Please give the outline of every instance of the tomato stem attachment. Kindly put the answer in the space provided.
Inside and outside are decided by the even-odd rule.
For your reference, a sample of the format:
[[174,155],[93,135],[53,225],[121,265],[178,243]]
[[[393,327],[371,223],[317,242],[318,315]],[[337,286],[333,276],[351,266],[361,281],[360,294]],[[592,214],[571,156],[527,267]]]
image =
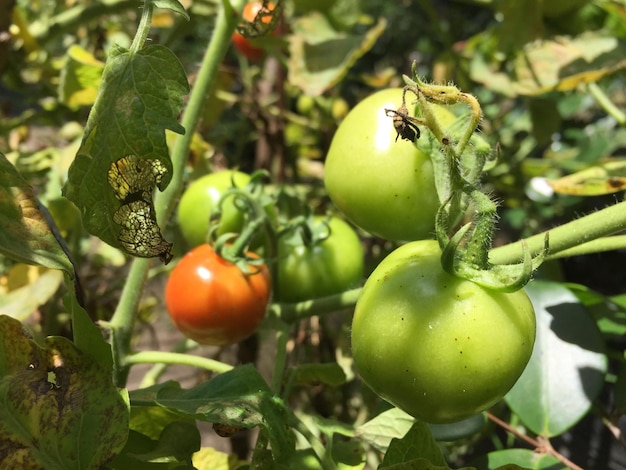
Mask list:
[[[523,287],[531,278],[533,272],[543,261],[548,253],[548,235],[543,238],[543,248],[532,257],[527,246],[523,246],[520,258],[508,264],[495,265],[490,262],[489,255],[497,217],[497,202],[480,189],[479,179],[485,169],[499,154],[499,146],[493,152],[490,145],[476,139],[474,135],[483,116],[479,102],[473,95],[463,92],[454,85],[429,84],[419,79],[415,61],[412,67],[413,78],[404,76],[405,84],[400,107],[395,111],[387,110],[387,115],[392,116],[399,137],[416,140],[420,132],[412,133],[412,126],[423,125],[430,131],[431,159],[433,164],[438,195],[441,204],[436,219],[436,235],[442,251],[441,265],[449,273],[475,282],[490,289],[508,292],[513,292]],[[436,117],[433,105],[451,106],[464,104],[470,110],[467,115],[459,118],[451,125],[444,128]],[[417,98],[419,117],[407,116],[406,95],[409,91]],[[462,223],[469,216],[470,222]]]

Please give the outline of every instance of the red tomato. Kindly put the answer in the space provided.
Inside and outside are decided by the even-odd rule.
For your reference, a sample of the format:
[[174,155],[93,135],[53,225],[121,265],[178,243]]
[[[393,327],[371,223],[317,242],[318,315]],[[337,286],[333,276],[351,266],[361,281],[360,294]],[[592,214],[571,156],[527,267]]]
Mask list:
[[[271,290],[271,282],[269,272],[266,266],[250,266],[251,274],[244,273],[234,264],[223,259],[206,243],[193,249],[184,256],[170,274],[165,291],[165,299],[167,310],[174,324],[185,336],[202,344],[219,345],[231,344],[240,341],[253,333],[263,318],[269,301]],[[252,253],[248,253],[252,257],[257,257]]]
[[[232,40],[235,48],[249,59],[252,60],[258,60],[265,54],[263,49],[253,45],[249,38],[247,38],[237,31],[235,31],[232,36]],[[259,12],[262,8],[263,2],[259,1],[255,1],[246,4],[242,13],[243,19],[248,22],[253,22]],[[268,2],[267,7],[270,11],[274,10],[275,6],[272,2]],[[270,20],[269,16],[265,16],[260,19],[261,21],[267,24]]]

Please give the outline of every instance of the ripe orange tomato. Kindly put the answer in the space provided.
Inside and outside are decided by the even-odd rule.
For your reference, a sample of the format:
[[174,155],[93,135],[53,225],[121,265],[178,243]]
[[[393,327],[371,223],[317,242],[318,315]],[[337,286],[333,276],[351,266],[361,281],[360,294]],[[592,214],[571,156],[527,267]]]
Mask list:
[[[246,37],[237,31],[235,31],[232,36],[232,40],[235,48],[249,59],[252,60],[258,60],[265,54],[263,49],[254,45],[249,38]],[[253,1],[245,5],[242,14],[243,19],[248,22],[253,22],[263,6],[263,2],[259,1]],[[274,10],[275,6],[272,2],[268,2],[267,7],[270,12]],[[270,17],[266,16],[262,16],[261,21],[266,24],[270,22]]]
[[[271,293],[271,280],[267,266],[249,266],[251,274],[246,274],[236,265],[220,257],[209,244],[203,244],[193,249],[184,256],[170,274],[165,291],[165,301],[168,312],[174,324],[185,336],[202,344],[223,345],[235,343],[244,339],[254,332],[264,317]],[[257,257],[252,253],[248,253],[249,257]]]

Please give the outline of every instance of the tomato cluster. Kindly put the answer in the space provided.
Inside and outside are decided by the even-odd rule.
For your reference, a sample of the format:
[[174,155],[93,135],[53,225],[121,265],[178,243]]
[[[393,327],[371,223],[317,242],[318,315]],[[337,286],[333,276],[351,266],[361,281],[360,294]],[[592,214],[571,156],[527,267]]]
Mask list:
[[[221,345],[237,342],[253,333],[265,314],[271,293],[274,301],[292,303],[337,294],[361,284],[363,276],[363,252],[359,237],[347,223],[336,217],[327,218],[322,216],[300,218],[300,223],[276,231],[276,257],[267,261],[273,263],[275,278],[271,286],[268,266],[250,266],[242,271],[237,264],[227,261],[214,251],[209,242],[221,236],[241,234],[250,220],[233,190],[244,192],[251,183],[251,175],[231,170],[208,174],[191,183],[182,196],[177,211],[179,228],[191,251],[182,258],[170,275],[166,288],[166,305],[173,322],[184,335],[200,343]],[[268,224],[278,225],[275,204],[266,204],[262,211]],[[248,243],[262,250],[266,239],[262,233],[253,234]],[[295,204],[288,203],[286,212],[301,209]],[[218,208],[219,216],[216,226],[210,219]],[[211,227],[212,240],[208,240]],[[247,253],[251,257],[258,257],[252,253]]]
[[[497,292],[443,271],[439,243],[433,239],[439,202],[431,157],[410,141],[398,140],[391,113],[402,101],[402,89],[389,89],[371,95],[349,112],[336,131],[327,156],[324,181],[331,200],[351,222],[373,235],[403,244],[384,259],[367,279],[357,303],[352,326],[352,346],[355,365],[365,383],[383,398],[423,421],[438,423],[458,421],[485,410],[501,399],[518,379],[529,360],[535,340],[535,318],[532,306],[523,289],[512,293]],[[260,249],[273,254],[266,259],[275,278],[270,280],[268,265],[242,267],[222,258],[206,243],[210,225],[209,216],[219,203],[221,221],[210,237],[245,233],[252,222],[235,196],[224,195],[228,188],[254,187],[254,181],[246,174],[230,171],[208,175],[191,184],[181,199],[178,214],[181,231],[192,249],[172,271],[166,290],[166,304],[173,321],[185,335],[205,344],[226,344],[238,341],[253,333],[263,319],[269,301],[290,303],[333,295],[358,286],[363,278],[363,255],[361,241],[353,229],[339,217],[299,217],[271,212],[282,210],[280,204],[260,205],[254,213],[264,213],[264,227],[273,227],[272,236],[261,236]],[[457,118],[444,107],[434,107],[434,113],[444,127],[449,128]]]
[[[326,159],[325,184],[330,198],[349,220],[371,234],[389,240],[410,242],[399,247],[381,262],[367,280],[357,304],[352,326],[352,343],[354,362],[364,382],[382,397],[421,420],[438,424],[461,420],[486,409],[502,398],[520,376],[530,357],[535,340],[535,319],[533,307],[524,291],[503,294],[449,274],[442,269],[440,245],[434,240],[435,220],[439,204],[430,156],[419,150],[413,141],[396,140],[397,133],[388,110],[396,110],[402,102],[402,89],[389,89],[372,94],[350,111],[335,133]],[[456,117],[444,108],[432,107],[437,118],[444,127],[454,124]]]

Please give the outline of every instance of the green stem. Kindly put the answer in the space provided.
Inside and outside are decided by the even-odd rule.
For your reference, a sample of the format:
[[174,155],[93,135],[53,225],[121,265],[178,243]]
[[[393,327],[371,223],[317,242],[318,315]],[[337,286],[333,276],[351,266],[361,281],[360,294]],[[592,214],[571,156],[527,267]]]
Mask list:
[[224,0],[216,20],[214,33],[208,46],[182,118],[182,124],[186,131],[184,135],[177,137],[172,151],[173,173],[172,180],[166,189],[155,196],[155,204],[157,219],[163,224],[167,221],[174,208],[178,196],[182,190],[184,173],[188,153],[195,130],[199,122],[205,102],[215,82],[221,64],[230,44],[230,38],[237,24],[237,17],[232,14],[233,10],[240,11],[243,7],[245,0],[233,0],[233,5]]
[[626,125],[626,114],[617,107],[597,84],[593,82],[587,84],[587,89],[592,96],[593,96],[600,106],[622,126]]
[[[145,388],[156,384],[161,375],[166,371],[168,364],[162,363],[158,363],[153,366],[143,377],[141,382],[138,388]],[[196,342],[189,339],[184,339],[177,344],[171,352],[178,353],[184,353],[198,346]]]
[[144,45],[147,39],[150,29],[151,22],[152,16],[152,0],[145,0],[143,5],[141,19],[136,34],[130,47],[130,51],[137,53]]
[[124,365],[127,366],[138,364],[167,364],[186,365],[200,368],[219,373],[227,372],[233,369],[233,366],[212,359],[185,353],[181,353],[157,351],[141,351],[126,356],[124,359]]
[[[549,257],[554,257],[564,251],[575,247],[579,247],[593,240],[608,236],[626,229],[626,202],[619,203],[550,230],[510,244],[490,250],[490,261],[494,264],[504,264],[518,262],[522,257],[522,243],[526,243],[532,255],[536,255],[543,250],[546,233],[549,233]],[[596,250],[599,245],[595,244]]]
[[114,383],[119,387],[124,387],[128,378],[129,368],[125,363],[125,357],[129,354],[136,313],[138,308],[151,259],[136,258],[133,261],[121,294],[120,300],[108,326],[111,332],[111,339],[114,368]]
[[[177,139],[172,153],[173,177],[167,189],[162,192],[157,192],[155,199],[155,206],[160,226],[165,226],[183,186],[184,169],[193,134],[199,121],[204,100],[217,75],[219,66],[226,53],[230,39],[236,25],[236,19],[228,2],[224,1],[216,22],[214,33],[205,54],[197,79],[191,92],[189,102],[182,119],[182,124],[186,130],[185,134]],[[136,258],[133,262],[117,308],[110,323],[114,361],[114,383],[119,387],[124,387],[128,376],[130,363],[126,361],[126,356],[130,355],[132,334],[139,303],[151,260]],[[244,0],[234,0],[234,7],[240,10],[243,6]]]
[[285,303],[279,304],[277,303],[270,306],[269,313],[287,323],[292,323],[296,321],[316,315],[323,315],[354,307],[361,293],[361,288],[356,288],[339,294],[312,300],[289,304]]
[[284,324],[281,324],[276,333],[277,344],[276,347],[276,355],[272,381],[272,389],[275,395],[279,395],[283,383],[284,373],[286,367],[287,353],[287,343],[289,339],[288,326]]
[[290,419],[290,425],[306,439],[310,444],[320,463],[323,470],[336,470],[337,466],[332,459],[327,457],[326,449],[318,437],[313,434],[301,420],[294,416],[295,419]]
[[626,249],[626,235],[617,235],[619,236],[602,237],[580,245],[567,249],[546,257],[547,260],[551,260],[556,259],[590,254],[623,249]]

